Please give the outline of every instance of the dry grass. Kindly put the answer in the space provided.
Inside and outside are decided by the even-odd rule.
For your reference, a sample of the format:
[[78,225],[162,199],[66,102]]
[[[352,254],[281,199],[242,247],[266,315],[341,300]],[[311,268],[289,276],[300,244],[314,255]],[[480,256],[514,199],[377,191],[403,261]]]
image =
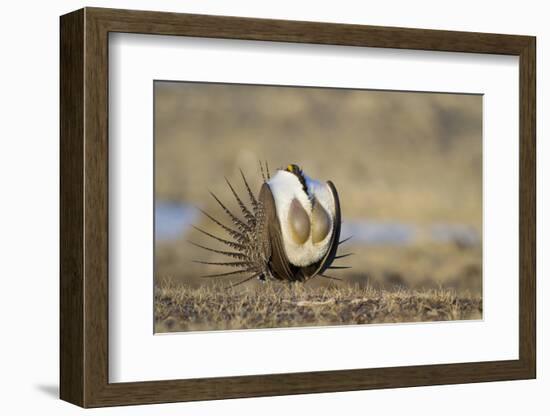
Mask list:
[[408,289],[397,287],[390,290],[384,289],[336,284],[325,287],[313,288],[300,284],[290,286],[274,283],[259,284],[254,288],[229,289],[218,283],[197,288],[165,281],[155,288],[155,332],[197,331],[206,330],[228,330],[258,328],[272,328],[408,322],[463,320],[478,319],[482,318],[482,302],[480,296],[465,291],[460,293],[453,289],[446,288],[432,289]]

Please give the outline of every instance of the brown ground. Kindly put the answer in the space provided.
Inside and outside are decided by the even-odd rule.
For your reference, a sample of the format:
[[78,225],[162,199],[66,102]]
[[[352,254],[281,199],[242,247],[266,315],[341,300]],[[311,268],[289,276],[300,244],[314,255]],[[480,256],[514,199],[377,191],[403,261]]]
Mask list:
[[407,289],[396,287],[390,290],[355,286],[334,284],[324,288],[309,288],[305,285],[300,284],[289,287],[276,283],[267,283],[253,289],[244,290],[228,289],[219,284],[194,288],[183,285],[176,285],[164,282],[155,292],[155,332],[247,329],[252,328],[272,328],[384,323],[480,319],[482,315],[482,302],[480,297],[466,292],[460,293],[452,289]]

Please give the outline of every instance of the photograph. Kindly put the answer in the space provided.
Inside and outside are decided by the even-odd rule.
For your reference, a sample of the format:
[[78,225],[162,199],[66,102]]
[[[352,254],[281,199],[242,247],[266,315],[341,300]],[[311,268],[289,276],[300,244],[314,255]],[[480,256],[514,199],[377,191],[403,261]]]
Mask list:
[[289,85],[264,85],[154,80],[154,333],[243,330],[483,320],[482,232],[483,228],[483,95],[421,91],[396,91]]

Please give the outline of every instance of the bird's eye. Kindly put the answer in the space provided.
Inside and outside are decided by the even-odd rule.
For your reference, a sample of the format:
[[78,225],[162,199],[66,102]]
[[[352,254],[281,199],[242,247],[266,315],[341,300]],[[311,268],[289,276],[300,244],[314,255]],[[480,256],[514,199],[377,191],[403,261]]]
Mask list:
[[324,240],[329,233],[331,224],[329,215],[325,209],[316,201],[314,201],[312,213],[312,234],[313,244],[318,243]]
[[291,232],[291,236],[295,243],[300,244],[304,244],[308,240],[310,233],[310,221],[308,216],[305,210],[300,203],[295,197],[291,203],[288,215],[288,220],[290,227]]

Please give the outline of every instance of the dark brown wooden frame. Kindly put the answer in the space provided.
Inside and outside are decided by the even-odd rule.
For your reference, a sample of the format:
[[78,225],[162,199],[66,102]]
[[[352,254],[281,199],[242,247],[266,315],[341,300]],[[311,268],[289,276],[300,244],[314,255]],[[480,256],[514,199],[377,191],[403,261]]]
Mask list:
[[[90,407],[341,391],[536,378],[536,285],[535,269],[536,259],[535,128],[536,92],[535,85],[536,41],[534,37],[522,36],[320,23],[155,12],[85,8],[60,17],[60,58],[61,72],[60,111],[61,148],[60,345],[60,395],[63,400],[85,407]],[[518,144],[520,155],[520,175],[519,360],[299,373],[127,383],[108,383],[108,36],[109,32],[117,32],[357,46],[511,55],[519,56],[520,74],[520,139]]]

